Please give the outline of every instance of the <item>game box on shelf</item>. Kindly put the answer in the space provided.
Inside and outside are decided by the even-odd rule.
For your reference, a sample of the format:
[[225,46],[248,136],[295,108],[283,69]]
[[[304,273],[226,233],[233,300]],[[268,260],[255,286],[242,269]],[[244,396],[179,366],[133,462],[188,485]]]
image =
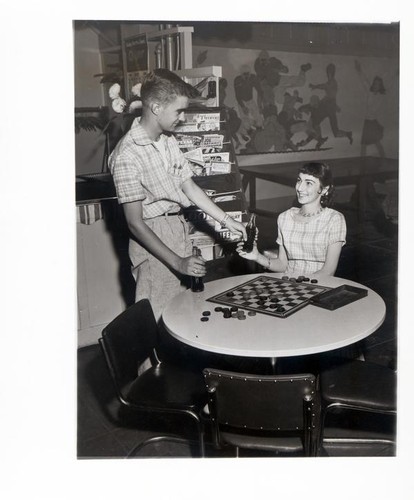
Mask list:
[[[225,118],[225,114],[221,108],[189,108],[185,114],[185,122],[177,128],[176,135],[180,149],[191,163],[194,175],[193,180],[219,206],[232,217],[246,224],[248,218],[246,201],[242,190],[240,173],[238,168],[237,161]],[[193,244],[199,243],[205,235],[205,243],[201,248],[203,256],[208,260],[218,258],[226,254],[221,247],[228,242],[234,242],[234,238],[229,231],[221,227],[202,212],[194,207],[191,207],[184,212],[190,222]]]

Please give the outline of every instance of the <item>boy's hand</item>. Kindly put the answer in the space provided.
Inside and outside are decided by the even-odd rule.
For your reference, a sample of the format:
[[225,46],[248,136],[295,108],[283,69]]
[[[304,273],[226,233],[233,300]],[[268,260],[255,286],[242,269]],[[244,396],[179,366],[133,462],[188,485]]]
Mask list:
[[247,236],[245,226],[241,223],[231,218],[228,218],[226,222],[226,228],[230,230],[232,233],[241,234],[243,236],[243,240],[247,240]]
[[205,276],[206,272],[205,260],[201,257],[195,256],[191,256],[186,258],[181,258],[179,265],[178,272],[184,275],[188,275],[197,277],[201,277]]

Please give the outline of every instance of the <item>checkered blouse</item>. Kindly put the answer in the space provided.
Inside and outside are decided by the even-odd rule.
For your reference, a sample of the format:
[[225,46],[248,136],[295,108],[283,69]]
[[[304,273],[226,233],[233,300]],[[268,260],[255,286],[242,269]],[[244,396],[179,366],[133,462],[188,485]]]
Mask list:
[[191,204],[190,200],[186,196],[181,189],[181,184],[193,175],[188,161],[181,152],[174,136],[162,133],[159,140],[164,141],[165,151],[165,158],[160,150],[148,136],[145,130],[140,124],[139,119],[135,119],[130,130],[119,142],[109,158],[109,167],[112,174],[118,198],[120,204],[137,201],[143,201],[143,218],[147,219],[162,215],[167,212],[174,212]]
[[288,267],[286,272],[292,274],[303,274],[312,273],[317,271],[323,267],[325,260],[328,246],[339,241],[344,245],[346,240],[346,224],[344,216],[341,213],[329,208],[325,208],[319,215],[312,217],[305,221],[297,221],[294,216],[298,213],[299,208],[294,207],[278,215],[278,234],[277,243],[284,246],[288,260]]

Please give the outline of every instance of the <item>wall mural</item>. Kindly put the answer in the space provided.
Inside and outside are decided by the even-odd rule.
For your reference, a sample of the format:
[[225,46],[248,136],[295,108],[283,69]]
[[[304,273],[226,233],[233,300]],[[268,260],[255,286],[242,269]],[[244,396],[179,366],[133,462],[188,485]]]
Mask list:
[[[248,64],[242,64],[237,74],[231,83],[224,74],[220,81],[220,105],[225,108],[236,152],[240,154],[295,151],[307,149],[315,150],[328,149],[324,146],[329,136],[322,136],[321,125],[326,120],[330,125],[330,132],[334,138],[345,138],[352,145],[353,135],[351,130],[340,130],[338,122],[338,115],[341,111],[336,100],[339,86],[336,77],[336,66],[332,62],[326,66],[326,82],[312,82],[312,65],[308,60],[301,64],[297,74],[289,74],[289,67],[278,58],[269,55],[268,51],[262,50],[256,58],[252,67]],[[226,101],[228,84],[233,84],[236,106],[232,106]],[[313,91],[308,102],[305,102],[300,90],[306,86]],[[203,59],[206,60],[206,51],[202,51]]]
[[[398,83],[398,70],[395,74],[391,67],[397,68],[398,62],[385,59],[357,61],[350,57],[330,57],[326,55],[272,52],[265,50],[232,49],[206,48],[200,47],[198,57],[196,52],[195,66],[222,65],[223,73],[219,83],[220,106],[225,109],[236,153],[249,154],[277,152],[316,151],[339,149],[343,153],[357,141],[352,149],[360,148],[360,154],[365,155],[367,146],[383,157],[384,149],[381,142],[384,131],[382,123],[391,118],[393,128],[398,127],[398,118],[395,113],[396,101],[385,102],[384,77],[377,75],[382,73],[382,66],[390,74],[389,82],[385,84],[388,93],[389,85]],[[363,70],[367,63],[373,74],[369,82]]]

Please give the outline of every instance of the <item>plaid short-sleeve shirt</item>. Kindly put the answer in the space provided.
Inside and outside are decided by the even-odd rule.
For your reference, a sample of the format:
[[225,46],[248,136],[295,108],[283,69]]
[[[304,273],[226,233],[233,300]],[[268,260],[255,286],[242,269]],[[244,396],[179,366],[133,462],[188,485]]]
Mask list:
[[173,135],[162,134],[165,148],[165,155],[163,155],[141,125],[139,119],[135,119],[130,130],[119,142],[109,158],[109,168],[112,174],[118,198],[120,204],[137,201],[142,201],[143,207],[143,218],[147,219],[162,215],[168,212],[174,212],[191,204],[181,188],[182,184],[193,175],[188,161],[179,149],[177,141]]
[[325,262],[328,246],[336,242],[341,242],[344,246],[346,239],[346,224],[344,216],[340,212],[326,207],[319,215],[302,222],[295,219],[295,215],[299,212],[299,208],[294,207],[280,214],[278,218],[278,234],[277,243],[284,246],[288,260],[288,267],[287,272],[304,274],[315,272],[322,268]]

